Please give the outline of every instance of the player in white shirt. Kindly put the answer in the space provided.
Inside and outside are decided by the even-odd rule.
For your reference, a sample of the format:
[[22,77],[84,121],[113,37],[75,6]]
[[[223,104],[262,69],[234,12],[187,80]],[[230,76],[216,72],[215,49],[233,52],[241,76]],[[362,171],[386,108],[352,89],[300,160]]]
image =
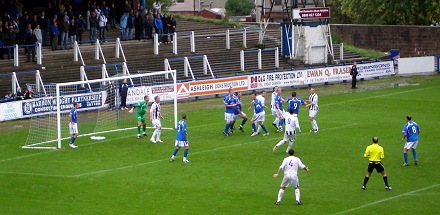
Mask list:
[[159,96],[155,96],[154,99],[155,100],[153,104],[151,105],[150,114],[150,120],[152,123],[153,127],[155,127],[156,128],[150,140],[150,141],[154,143],[158,142],[160,143],[164,142],[160,139],[161,133],[161,122],[160,120],[164,118],[161,114],[160,98]]
[[315,92],[315,89],[313,88],[310,89],[311,95],[309,96],[309,100],[305,101],[309,104],[306,105],[306,107],[309,107],[309,117],[311,122],[312,128],[311,132],[317,133],[319,129],[318,130],[318,125],[315,119],[319,109],[318,104],[318,96]]
[[289,186],[289,185],[293,186],[295,190],[296,204],[300,205],[301,204],[300,197],[299,182],[298,175],[298,168],[304,169],[305,171],[309,172],[309,169],[303,164],[299,158],[294,156],[294,151],[295,150],[291,149],[288,152],[289,156],[285,158],[284,159],[282,163],[277,172],[273,176],[273,178],[276,178],[283,169],[284,171],[284,177],[282,182],[280,188],[278,195],[278,198],[275,204],[278,205],[280,204],[285,188]]
[[275,86],[273,89],[273,91],[271,95],[271,112],[274,117],[275,115],[275,119],[273,123],[271,124],[276,127],[277,130],[278,128],[279,118],[277,118],[277,115],[276,102],[275,100],[278,94],[278,86]]
[[276,144],[273,148],[273,151],[276,151],[279,147],[287,142],[289,142],[288,147],[286,151],[287,152],[291,149],[296,138],[296,129],[298,121],[296,114],[294,114],[294,109],[290,109],[289,112],[284,112],[283,117],[285,121],[285,130],[283,139]]

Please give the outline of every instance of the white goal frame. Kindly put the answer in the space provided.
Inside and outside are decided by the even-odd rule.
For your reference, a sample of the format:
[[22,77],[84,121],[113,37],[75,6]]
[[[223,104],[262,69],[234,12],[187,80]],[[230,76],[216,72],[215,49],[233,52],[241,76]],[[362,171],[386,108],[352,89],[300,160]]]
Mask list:
[[[84,81],[80,81],[63,83],[56,83],[56,104],[57,110],[56,114],[57,120],[56,125],[57,123],[57,139],[53,141],[57,141],[57,147],[55,148],[61,149],[61,144],[62,140],[70,138],[71,137],[62,138],[61,110],[61,95],[60,88],[65,86],[85,84],[92,83],[108,82],[118,80],[125,78],[129,79],[130,78],[139,78],[151,76],[158,76],[162,75],[167,76],[171,74],[173,81],[174,92],[172,93],[174,97],[173,99],[174,117],[174,128],[178,127],[177,126],[177,83],[176,70],[172,70],[168,71],[150,72],[148,73],[140,74],[124,76],[114,77]],[[118,129],[99,132],[84,134],[77,136],[90,136],[98,134],[131,129],[133,128],[121,128],[123,129]],[[22,147],[25,148],[40,148],[38,147]],[[43,147],[47,149],[49,147]],[[51,140],[47,142],[52,142]]]

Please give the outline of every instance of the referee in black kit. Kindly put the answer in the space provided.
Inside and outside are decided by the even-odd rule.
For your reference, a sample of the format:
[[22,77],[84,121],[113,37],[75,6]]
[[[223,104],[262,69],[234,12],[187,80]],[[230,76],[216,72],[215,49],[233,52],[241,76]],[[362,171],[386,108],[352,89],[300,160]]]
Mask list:
[[356,61],[354,61],[352,66],[351,69],[350,74],[352,77],[352,89],[355,89],[356,87],[356,80],[357,82],[356,78],[358,74]]

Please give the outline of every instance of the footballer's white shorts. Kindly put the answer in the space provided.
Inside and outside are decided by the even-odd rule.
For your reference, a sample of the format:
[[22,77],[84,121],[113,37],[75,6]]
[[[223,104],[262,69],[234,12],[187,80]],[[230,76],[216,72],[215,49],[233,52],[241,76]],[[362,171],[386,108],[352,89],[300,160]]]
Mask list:
[[180,147],[184,147],[188,146],[188,141],[180,141],[176,140],[175,143],[176,148],[177,146]]
[[294,131],[285,131],[283,140],[287,142],[287,141],[294,142],[296,138],[296,132]]
[[312,118],[312,117],[315,118],[318,112],[318,110],[309,110],[309,117]]
[[154,119],[153,121],[152,119],[152,124],[154,128],[161,127],[161,123],[159,119]]
[[413,141],[415,142],[406,142],[404,146],[404,149],[408,149],[406,150],[412,149],[416,149],[418,144],[418,141]]
[[75,134],[79,134],[78,133],[77,123],[71,124],[73,123],[69,122],[69,130],[71,135]]
[[226,123],[233,122],[235,118],[235,114],[231,113],[226,113],[225,111],[225,121],[228,122]]
[[235,114],[234,116],[234,120],[238,119],[239,118],[243,118],[247,116],[244,112],[241,112],[241,114]]
[[284,176],[284,177],[280,186],[283,187],[293,186],[294,188],[298,188],[299,186],[299,180],[297,175],[289,174],[285,175]]
[[254,114],[253,119],[255,120],[253,121],[260,122],[264,122],[265,120],[265,111],[262,111],[262,112]]

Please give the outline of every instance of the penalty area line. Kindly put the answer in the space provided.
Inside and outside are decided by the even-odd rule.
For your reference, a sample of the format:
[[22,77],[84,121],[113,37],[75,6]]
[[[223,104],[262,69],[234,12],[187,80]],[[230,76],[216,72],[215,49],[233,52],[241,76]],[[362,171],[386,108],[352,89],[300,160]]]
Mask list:
[[[335,214],[334,215],[344,214],[350,212],[363,208],[378,204],[384,202],[395,199],[405,196],[414,195],[414,194],[422,191],[427,190],[440,186],[440,184],[436,184],[428,187],[423,188],[415,190],[405,193],[395,196],[380,200],[354,208],[349,209]],[[391,190],[390,192],[392,192]]]

